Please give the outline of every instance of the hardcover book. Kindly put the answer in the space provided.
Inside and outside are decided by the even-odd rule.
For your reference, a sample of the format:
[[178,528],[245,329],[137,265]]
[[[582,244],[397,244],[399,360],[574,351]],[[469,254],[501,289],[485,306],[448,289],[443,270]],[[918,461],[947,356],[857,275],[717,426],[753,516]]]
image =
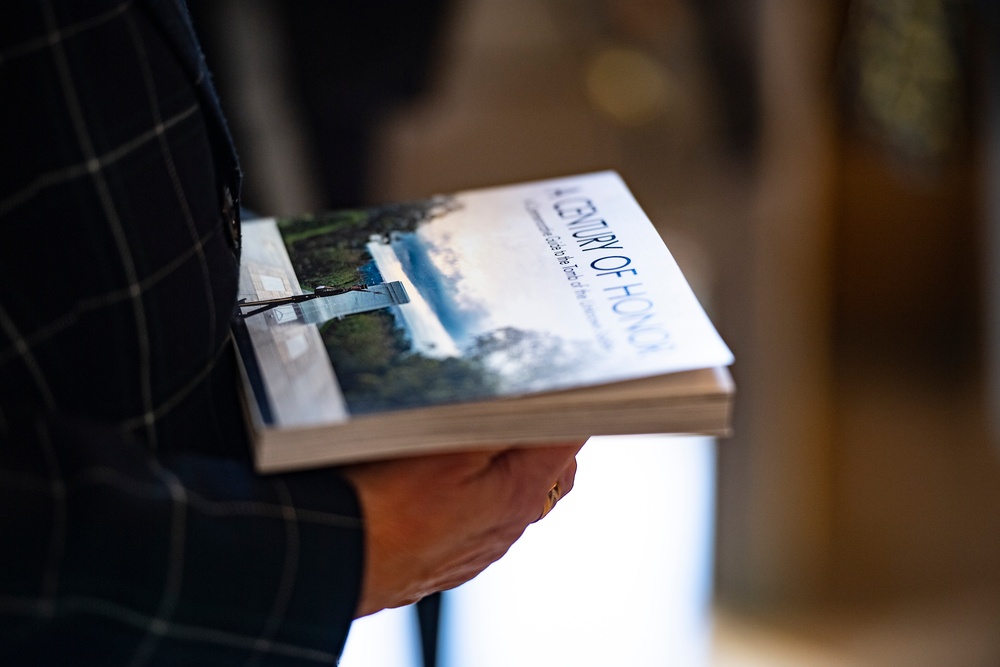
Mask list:
[[455,448],[564,441],[601,434],[650,433],[727,433],[733,385],[727,369],[733,359],[653,226],[616,172],[599,173],[475,190],[371,208],[244,222],[240,285],[240,316],[235,327],[258,469],[267,472],[445,451]]

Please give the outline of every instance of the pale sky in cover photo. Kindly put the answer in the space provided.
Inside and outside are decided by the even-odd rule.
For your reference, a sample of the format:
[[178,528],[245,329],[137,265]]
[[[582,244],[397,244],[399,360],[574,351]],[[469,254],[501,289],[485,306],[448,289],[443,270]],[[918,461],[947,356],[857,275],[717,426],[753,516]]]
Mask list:
[[[421,226],[416,235],[390,245],[370,244],[368,248],[385,280],[401,280],[411,299],[401,310],[417,349],[430,356],[455,356],[473,336],[503,327],[545,332],[566,339],[588,340],[592,331],[573,295],[573,290],[543,237],[523,211],[497,212],[477,200],[475,208],[467,206]],[[473,231],[478,222],[491,220],[490,229]]]

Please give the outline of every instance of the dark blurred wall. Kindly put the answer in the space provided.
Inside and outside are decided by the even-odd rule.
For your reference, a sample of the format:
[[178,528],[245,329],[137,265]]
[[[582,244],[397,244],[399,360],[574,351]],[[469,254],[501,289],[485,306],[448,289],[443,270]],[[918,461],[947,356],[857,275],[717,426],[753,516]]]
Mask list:
[[[236,4],[214,0],[192,0],[189,5],[210,66],[217,70],[223,105],[231,121],[238,146],[252,146],[255,140],[241,120],[241,110],[226,102],[238,97],[233,91],[236,69],[250,68],[252,61],[233,62],[232,38],[253,42],[254,34],[234,35],[234,13],[254,11],[265,13],[269,39],[276,40],[281,54],[277,75],[290,97],[287,101],[299,112],[300,130],[308,144],[312,167],[317,170],[320,198],[316,205],[323,208],[337,208],[369,202],[374,138],[387,116],[425,91],[431,78],[452,0],[245,0]],[[249,169],[244,200],[252,205],[261,191],[261,175]]]
[[979,335],[981,256],[977,248],[981,223],[980,140],[983,136],[981,72],[984,64],[978,43],[987,35],[977,34],[978,16],[971,2],[888,3],[858,0],[847,4],[834,81],[838,87],[841,145],[839,220],[836,233],[835,320],[838,347],[941,374],[967,373],[982,359]]

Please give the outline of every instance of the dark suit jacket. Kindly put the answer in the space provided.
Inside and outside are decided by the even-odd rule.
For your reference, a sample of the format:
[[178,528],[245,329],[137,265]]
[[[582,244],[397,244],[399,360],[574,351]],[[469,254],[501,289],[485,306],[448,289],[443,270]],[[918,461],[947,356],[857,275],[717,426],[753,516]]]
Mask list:
[[330,470],[259,478],[250,467],[229,330],[237,284],[239,167],[185,9],[176,2],[149,0],[12,0],[0,9],[0,502],[0,664],[303,664],[336,662],[354,610],[361,576],[363,536],[356,498],[349,486]]

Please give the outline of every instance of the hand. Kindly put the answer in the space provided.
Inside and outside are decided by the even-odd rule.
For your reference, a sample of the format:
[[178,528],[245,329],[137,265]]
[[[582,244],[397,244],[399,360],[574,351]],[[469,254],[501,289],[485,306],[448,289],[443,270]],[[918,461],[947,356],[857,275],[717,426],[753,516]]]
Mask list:
[[366,547],[364,580],[356,616],[360,617],[384,609],[412,603],[434,592],[449,589],[470,580],[503,555],[530,524],[542,517],[548,492],[557,482],[563,496],[571,490],[576,470],[576,455],[583,443],[468,452],[388,461],[345,467],[342,474],[356,487],[366,527]]

